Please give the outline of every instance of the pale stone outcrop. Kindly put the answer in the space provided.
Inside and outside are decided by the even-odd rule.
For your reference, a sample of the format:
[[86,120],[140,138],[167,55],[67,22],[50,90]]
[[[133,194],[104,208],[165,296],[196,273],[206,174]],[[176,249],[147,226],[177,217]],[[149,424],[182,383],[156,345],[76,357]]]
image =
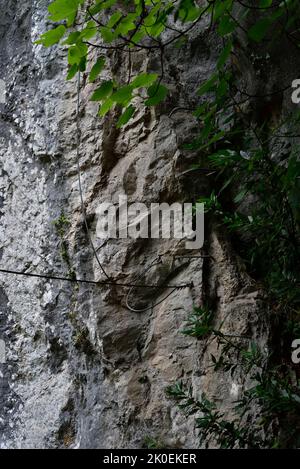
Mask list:
[[[7,363],[0,366],[0,445],[4,448],[52,448],[63,447],[141,448],[149,435],[169,447],[196,447],[198,443],[193,417],[187,419],[165,395],[165,387],[181,379],[192,382],[195,395],[206,391],[229,413],[240,391],[239,384],[223,372],[213,373],[210,367],[212,353],[217,353],[215,341],[198,341],[179,333],[194,303],[196,307],[208,299],[214,306],[216,324],[221,324],[230,333],[251,335],[264,343],[267,328],[262,316],[267,317],[261,294],[248,276],[223,233],[208,224],[204,249],[194,255],[206,254],[212,258],[176,258],[187,253],[176,241],[146,240],[117,240],[107,242],[97,253],[111,279],[122,282],[143,281],[151,283],[166,281],[173,284],[194,283],[190,287],[175,291],[163,301],[169,290],[133,290],[129,302],[136,309],[148,307],[145,312],[137,313],[127,310],[125,302],[127,289],[123,287],[80,285],[0,274],[0,337],[6,341]],[[28,0],[1,0],[0,41],[0,78],[5,81],[7,89],[6,104],[0,104],[0,252],[1,266],[17,270],[65,275],[69,269],[60,254],[60,241],[53,222],[63,212],[69,221],[65,237],[70,263],[79,278],[105,280],[91,249],[85,232],[79,195],[76,162],[76,81],[65,82],[66,59],[64,51],[58,48],[46,49],[33,43],[46,28],[46,1]],[[91,233],[95,231],[95,211],[101,202],[109,200],[117,203],[119,194],[127,194],[129,201],[156,202],[192,201],[200,195],[206,194],[210,183],[209,177],[200,173],[182,175],[200,155],[182,150],[182,143],[191,139],[198,125],[184,108],[193,106],[197,88],[212,71],[220,47],[213,35],[208,37],[205,24],[201,24],[187,47],[166,52],[165,81],[170,85],[171,93],[165,105],[150,111],[141,106],[133,121],[120,131],[113,128],[116,117],[113,113],[101,121],[97,116],[97,106],[89,101],[92,86],[84,78],[81,84],[80,141],[80,163],[85,205]],[[159,69],[159,60],[138,52],[133,58],[133,71]],[[124,59],[112,53],[110,61],[113,74],[124,80]]]

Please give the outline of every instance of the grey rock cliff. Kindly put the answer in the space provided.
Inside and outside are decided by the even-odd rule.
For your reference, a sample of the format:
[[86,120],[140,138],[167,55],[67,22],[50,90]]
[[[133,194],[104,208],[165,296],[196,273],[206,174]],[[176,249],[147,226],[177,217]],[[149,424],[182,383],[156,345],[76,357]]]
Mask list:
[[[259,313],[264,308],[261,294],[252,283],[221,232],[209,225],[204,252],[212,258],[176,258],[187,253],[180,243],[170,240],[117,240],[107,242],[98,252],[99,259],[113,281],[183,284],[194,282],[191,287],[176,291],[133,289],[129,298],[132,308],[147,310],[137,314],[126,308],[127,287],[76,285],[65,282],[0,274],[0,336],[6,343],[6,363],[0,366],[0,446],[4,448],[141,448],[146,437],[153,437],[169,447],[196,447],[198,443],[193,418],[187,419],[165,395],[165,387],[181,378],[192,383],[195,395],[206,392],[217,401],[228,414],[239,393],[240,383],[233,381],[225,374],[211,372],[210,355],[216,352],[216,342],[201,343],[180,333],[189,311],[209,298],[215,306],[215,321],[229,333],[252,335],[264,344],[267,329]],[[47,27],[46,1],[31,0],[0,0],[0,77],[7,86],[6,104],[0,104],[0,268],[65,275],[71,267],[79,278],[106,280],[91,249],[83,221],[76,165],[76,81],[65,82],[65,55],[62,49],[45,49],[33,43]],[[182,151],[182,144],[194,134],[197,125],[183,109],[170,114],[170,109],[191,107],[194,91],[209,75],[214,66],[219,45],[206,36],[207,25],[201,24],[188,48],[166,54],[166,81],[170,82],[171,95],[167,104],[149,112],[141,106],[137,116],[121,132],[114,129],[115,115],[111,114],[102,121],[97,116],[97,107],[88,100],[93,86],[82,80],[80,92],[80,167],[85,207],[91,234],[95,232],[95,213],[100,203],[109,200],[117,203],[119,194],[127,194],[129,201],[158,202],[192,201],[207,190],[207,176],[181,176],[198,155]],[[155,58],[138,53],[133,58],[133,70],[156,69],[159,65]],[[62,242],[53,223],[63,212],[69,221],[64,236],[64,260],[61,255]],[[122,79],[121,65],[124,58],[114,54],[110,58],[112,72]]]

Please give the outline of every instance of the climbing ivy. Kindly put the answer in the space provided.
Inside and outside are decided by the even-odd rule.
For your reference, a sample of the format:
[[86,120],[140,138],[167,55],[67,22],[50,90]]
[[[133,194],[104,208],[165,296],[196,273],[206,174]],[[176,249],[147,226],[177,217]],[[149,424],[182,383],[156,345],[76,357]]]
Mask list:
[[[285,131],[299,127],[300,115],[297,111],[280,122],[272,120],[272,113],[255,122],[245,110],[245,105],[255,98],[239,88],[235,65],[238,49],[243,46],[236,39],[241,34],[254,50],[262,43],[279,44],[283,36],[292,47],[300,48],[299,35],[299,0],[208,0],[203,2],[191,0],[123,0],[55,0],[49,7],[50,19],[55,25],[36,42],[48,48],[59,43],[67,49],[68,65],[67,79],[71,80],[79,72],[87,73],[89,82],[94,84],[91,100],[99,103],[99,116],[103,117],[113,109],[120,109],[117,127],[125,126],[136,113],[136,104],[140,99],[146,107],[158,105],[169,95],[164,70],[164,54],[168,47],[182,47],[187,43],[194,28],[203,19],[219,35],[222,45],[215,70],[197,91],[198,104],[192,113],[199,123],[199,135],[184,148],[197,151],[201,158],[198,169],[205,163],[213,173],[212,190],[198,201],[204,202],[211,221],[227,230],[244,261],[248,271],[266,291],[274,336],[280,330],[280,340],[273,342],[266,356],[253,341],[246,348],[225,336],[213,323],[213,314],[208,307],[195,308],[182,332],[199,340],[213,339],[218,341],[220,357],[210,357],[215,371],[221,369],[233,375],[239,366],[246,377],[250,373],[254,386],[249,389],[243,382],[243,392],[235,410],[245,418],[228,419],[205,396],[199,401],[180,384],[168,389],[168,395],[176,399],[188,413],[200,413],[197,422],[203,444],[216,444],[222,447],[297,447],[299,436],[299,384],[295,370],[287,357],[291,342],[300,332],[299,322],[300,306],[299,278],[300,170],[298,147]],[[133,77],[130,58],[133,51],[157,55],[160,65],[160,73],[149,73],[145,70]],[[109,74],[107,59],[109,53],[116,51],[128,58],[128,77],[120,83]],[[254,402],[261,408],[256,420],[249,425],[247,413]],[[276,143],[281,133],[289,144],[285,151],[279,151]],[[293,421],[293,429],[289,432],[287,420]]]

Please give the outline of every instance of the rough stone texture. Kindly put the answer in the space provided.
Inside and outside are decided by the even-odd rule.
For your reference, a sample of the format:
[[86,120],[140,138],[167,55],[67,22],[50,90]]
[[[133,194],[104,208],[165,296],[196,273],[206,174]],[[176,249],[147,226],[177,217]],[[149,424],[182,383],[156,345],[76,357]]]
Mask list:
[[[260,319],[263,308],[261,296],[247,276],[228,243],[216,229],[208,227],[205,250],[214,260],[175,258],[186,253],[182,244],[172,241],[123,240],[109,241],[98,251],[99,259],[112,279],[124,282],[138,281],[182,284],[193,282],[193,287],[175,291],[165,299],[170,290],[150,291],[134,289],[130,296],[130,303],[135,309],[148,308],[145,312],[137,313],[127,310],[125,300],[128,289],[121,287],[80,285],[0,274],[0,337],[6,341],[7,363],[0,366],[0,445],[4,448],[142,448],[146,437],[151,436],[169,447],[196,447],[198,443],[193,418],[187,419],[165,395],[165,387],[181,379],[191,382],[196,396],[205,391],[216,399],[228,414],[239,392],[239,382],[234,382],[226,375],[213,373],[209,367],[211,353],[217,353],[215,342],[200,343],[179,333],[193,304],[199,305],[208,297],[215,306],[215,321],[229,333],[251,335],[264,342],[266,327]],[[0,0],[2,15],[0,21],[0,76],[7,84],[6,105],[0,105],[0,266],[28,272],[68,273],[68,267],[61,257],[61,242],[52,222],[64,213],[69,221],[65,238],[71,265],[79,278],[106,280],[91,250],[85,231],[79,195],[76,162],[76,81],[64,82],[65,55],[62,50],[44,48],[32,44],[46,28],[46,1]],[[181,151],[181,145],[195,133],[196,125],[183,109],[170,114],[171,108],[192,106],[195,90],[213,69],[219,45],[206,35],[207,25],[201,24],[188,48],[166,54],[166,77],[172,91],[168,102],[156,110],[147,111],[141,107],[135,119],[121,132],[112,128],[116,117],[112,114],[102,121],[96,117],[97,107],[88,101],[92,86],[82,81],[80,123],[81,130],[80,165],[86,212],[91,234],[95,231],[95,211],[102,201],[118,201],[119,194],[127,194],[129,201],[158,202],[190,201],[208,190],[207,176],[181,176],[198,155]],[[159,68],[159,60],[136,53],[133,64],[134,70]],[[120,76],[121,57],[111,55],[111,69]]]

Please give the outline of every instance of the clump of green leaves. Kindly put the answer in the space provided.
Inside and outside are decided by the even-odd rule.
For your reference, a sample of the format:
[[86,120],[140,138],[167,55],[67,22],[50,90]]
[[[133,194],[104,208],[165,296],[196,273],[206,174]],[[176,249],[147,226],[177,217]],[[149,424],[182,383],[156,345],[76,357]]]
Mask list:
[[69,220],[68,219],[63,212],[62,212],[60,216],[52,222],[55,227],[56,231],[60,238],[63,238],[65,235],[67,229],[70,224]]
[[[160,54],[162,61],[165,48],[173,44],[184,44],[194,26],[206,15],[211,16],[211,23],[216,25],[219,35],[224,38],[225,46],[218,60],[217,71],[198,91],[199,97],[208,92],[215,92],[218,98],[204,118],[204,108],[197,109],[196,113],[197,117],[203,116],[206,136],[210,136],[210,142],[217,141],[224,136],[222,131],[214,135],[218,111],[226,101],[232,73],[223,69],[233,49],[232,35],[240,25],[240,21],[252,13],[251,7],[245,7],[238,18],[233,15],[234,0],[212,0],[200,7],[196,0],[181,0],[175,3],[168,0],[136,0],[121,2],[114,0],[94,0],[90,2],[83,0],[56,0],[48,6],[49,18],[53,23],[59,23],[56,27],[44,33],[36,43],[49,47],[59,43],[67,47],[69,68],[68,79],[72,79],[77,72],[84,72],[89,69],[89,82],[95,82],[105,68],[106,63],[105,54],[109,51],[119,51],[127,55],[132,50],[144,50]],[[168,90],[161,82],[164,74],[162,65],[161,76],[154,79],[150,74],[140,74],[131,81],[131,71],[129,71],[129,79],[127,84],[119,84],[112,80],[110,85],[102,83],[93,97],[101,102],[99,113],[101,117],[118,104],[123,108],[123,113],[118,122],[118,126],[125,125],[134,114],[134,108],[131,102],[134,98],[136,90],[147,89],[148,97],[143,99],[146,106],[153,106],[158,104],[166,97]],[[297,0],[289,0],[275,6],[272,1],[261,0],[259,8],[262,17],[257,20],[248,31],[248,39],[257,43],[265,38],[272,28],[275,22],[277,34],[286,32],[286,25],[281,26],[281,20],[289,10],[289,28],[296,27]],[[99,50],[101,54],[89,67],[91,49]],[[169,39],[164,39],[166,31],[174,35]]]
[[[232,411],[233,418],[228,419],[225,414],[218,409],[215,403],[203,395],[200,400],[195,399],[191,388],[187,388],[180,382],[168,387],[166,391],[167,396],[176,400],[178,407],[188,415],[196,415],[196,425],[199,430],[200,444],[207,447],[211,445],[221,448],[275,448],[289,446],[298,447],[300,427],[297,417],[300,411],[300,382],[289,371],[285,365],[272,365],[269,353],[260,349],[255,342],[251,341],[248,346],[243,342],[250,340],[246,337],[228,335],[217,329],[211,331],[213,339],[217,341],[220,356],[211,355],[212,367],[215,371],[229,372],[232,379],[240,383],[240,397],[234,404]],[[253,409],[257,409],[257,415],[253,415]],[[289,425],[293,420],[293,428]]]
[[[299,388],[289,382],[288,378],[281,375],[281,369],[273,369],[266,373],[260,368],[251,378],[255,384],[244,392],[241,397],[234,405],[233,412],[236,416],[230,419],[218,409],[215,403],[210,400],[203,394],[200,400],[194,398],[191,388],[186,388],[181,381],[165,389],[168,397],[176,400],[178,406],[187,416],[196,415],[196,426],[199,430],[200,444],[208,447],[212,445],[223,449],[244,448],[276,448],[281,447],[280,438],[280,432],[284,432],[297,445],[299,434],[299,425],[295,419],[300,410],[300,401]],[[290,421],[286,422],[284,427],[278,428],[277,415],[287,415],[294,423],[294,428],[290,428]],[[256,406],[260,412],[254,417],[249,413]]]
[[205,306],[200,307],[194,307],[192,312],[189,316],[184,328],[181,332],[186,335],[198,338],[198,339],[203,338],[210,334],[213,330],[212,324],[213,318],[213,314],[211,310]]
[[[58,26],[43,34],[36,43],[49,47],[59,43],[67,48],[69,68],[67,78],[71,79],[79,72],[85,72],[89,69],[89,81],[93,83],[97,82],[106,67],[106,54],[109,50],[122,52],[127,55],[135,48],[155,52],[163,56],[164,46],[162,36],[165,30],[169,29],[168,22],[173,19],[180,25],[196,22],[203,13],[203,8],[199,8],[193,0],[182,0],[175,6],[171,1],[161,1],[137,0],[120,3],[115,0],[87,2],[83,0],[56,0],[49,5],[50,20],[55,23],[62,22]],[[160,77],[157,73],[142,73],[132,78],[130,69],[127,84],[118,83],[113,79],[109,80],[103,79],[92,95],[92,101],[100,102],[99,115],[103,117],[116,106],[122,108],[122,113],[117,123],[117,127],[124,125],[135,115],[134,99],[138,96],[144,100],[145,106],[155,106],[165,99],[169,90],[162,84],[163,74],[163,64]],[[95,49],[101,53],[90,66],[90,52]],[[171,42],[181,38],[184,34],[181,28]],[[76,18],[80,19],[78,28],[75,22]]]
[[[286,164],[280,164],[276,161],[272,160],[265,149],[247,150],[247,159],[242,151],[236,152],[234,160],[230,155],[226,163],[228,153],[220,151],[210,156],[214,168],[220,168],[219,176],[224,180],[223,184],[217,196],[213,191],[209,198],[202,198],[198,201],[205,202],[207,210],[215,214],[231,232],[241,236],[241,252],[248,265],[250,272],[264,280],[266,286],[280,301],[284,298],[288,298],[296,305],[300,302],[299,289],[300,275],[298,267],[300,256],[300,245],[298,203],[300,191],[300,163],[295,155],[291,154]],[[230,189],[235,194],[233,199],[235,206],[235,210],[231,212],[222,207],[222,191]],[[258,200],[252,205],[250,210],[245,207],[244,202],[248,195],[254,197]]]
[[263,369],[266,362],[267,362],[267,358],[266,354],[262,352],[255,342],[250,341],[249,346],[245,346],[245,341],[249,343],[249,339],[242,336],[233,336],[224,334],[221,330],[214,330],[214,336],[217,341],[218,347],[220,351],[218,359],[213,353],[211,356],[213,370],[217,371],[222,370],[230,373],[232,378],[234,377],[237,371],[241,368],[243,369],[243,375],[247,377],[254,367]]
[[188,416],[196,414],[196,426],[199,430],[199,434],[200,444],[207,448],[211,445],[216,446],[222,449],[245,448],[262,448],[262,440],[259,436],[259,432],[248,425],[243,425],[241,419],[227,420],[224,413],[220,412],[217,408],[215,404],[211,401],[203,394],[200,400],[193,397],[191,389],[186,389],[181,381],[167,388],[166,393],[168,397],[176,400],[180,409]]

